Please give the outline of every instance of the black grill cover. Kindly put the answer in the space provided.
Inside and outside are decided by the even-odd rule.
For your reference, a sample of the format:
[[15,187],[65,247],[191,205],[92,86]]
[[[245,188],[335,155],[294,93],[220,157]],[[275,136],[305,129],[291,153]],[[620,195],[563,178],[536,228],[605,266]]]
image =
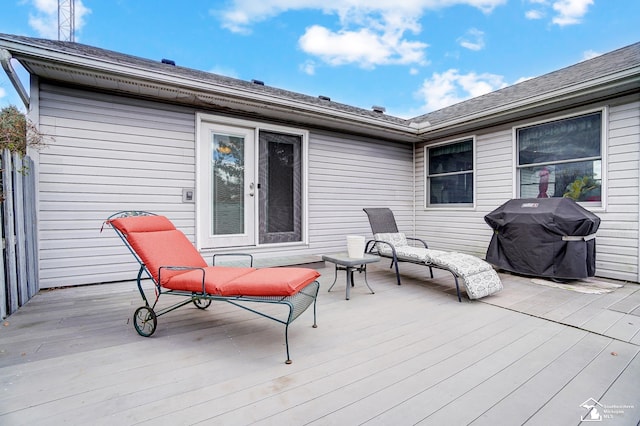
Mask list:
[[512,199],[485,216],[486,223],[495,230],[487,251],[486,260],[499,268],[513,272],[528,275],[561,279],[578,279],[594,276],[596,251],[595,234],[600,224],[600,218],[568,198],[537,198],[533,199]]

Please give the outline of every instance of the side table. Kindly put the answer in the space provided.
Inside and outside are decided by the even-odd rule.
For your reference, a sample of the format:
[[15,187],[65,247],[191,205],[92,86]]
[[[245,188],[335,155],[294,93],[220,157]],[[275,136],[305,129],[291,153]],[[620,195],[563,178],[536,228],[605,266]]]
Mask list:
[[380,257],[375,255],[365,254],[363,258],[350,258],[347,253],[337,253],[339,254],[322,255],[322,260],[336,264],[335,265],[335,272],[334,281],[328,291],[330,292],[337,280],[337,271],[342,270],[346,271],[346,300],[349,300],[350,296],[350,288],[354,286],[353,274],[355,271],[364,272],[365,283],[373,295],[374,292],[368,283],[366,272],[367,264],[380,261]]

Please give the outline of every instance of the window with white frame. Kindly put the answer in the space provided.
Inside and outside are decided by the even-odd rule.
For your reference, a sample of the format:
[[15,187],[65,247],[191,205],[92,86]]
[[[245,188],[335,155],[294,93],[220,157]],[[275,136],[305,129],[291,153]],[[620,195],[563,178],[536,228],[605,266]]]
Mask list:
[[520,198],[568,197],[580,202],[601,203],[602,169],[603,111],[590,113],[528,126],[515,129],[517,152],[517,167]]
[[426,191],[427,206],[445,206],[449,205],[462,206],[472,206],[474,201],[474,142],[473,138],[463,140],[430,147],[425,147]]

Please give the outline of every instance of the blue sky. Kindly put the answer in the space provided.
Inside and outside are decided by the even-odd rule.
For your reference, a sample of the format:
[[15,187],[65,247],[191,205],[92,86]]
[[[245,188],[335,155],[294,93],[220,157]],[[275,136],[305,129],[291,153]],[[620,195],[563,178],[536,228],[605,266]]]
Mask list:
[[[640,41],[640,0],[235,0],[222,1],[214,0],[75,0],[76,42],[156,60],[169,57],[179,65],[247,80],[258,79],[269,85],[314,96],[325,95],[335,101],[368,109],[374,105],[385,107],[388,114],[406,118],[417,116],[508,85],[571,65],[594,56]],[[0,0],[0,32],[53,39],[58,37],[57,0]],[[22,107],[20,100],[4,72],[0,72],[0,108],[12,104]]]

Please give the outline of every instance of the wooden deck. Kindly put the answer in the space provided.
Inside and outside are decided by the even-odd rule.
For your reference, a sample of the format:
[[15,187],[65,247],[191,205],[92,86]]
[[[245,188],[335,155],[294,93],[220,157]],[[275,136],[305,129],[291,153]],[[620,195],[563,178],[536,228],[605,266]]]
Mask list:
[[290,326],[291,365],[285,365],[284,326],[224,303],[216,303],[205,312],[188,306],[159,318],[157,332],[150,338],[138,337],[131,323],[132,313],[142,303],[132,282],[43,291],[0,326],[0,425],[70,424],[75,425],[181,424],[342,425],[497,425],[578,425],[587,411],[579,405],[594,398],[600,405],[604,425],[636,425],[640,420],[640,285],[629,283],[609,294],[595,295],[536,285],[527,278],[503,274],[504,292],[478,301],[457,303],[452,279],[443,271],[436,271],[436,280],[424,280],[426,269],[404,263],[403,286],[398,286],[386,264],[370,265],[368,279],[376,293],[371,295],[358,274],[350,301],[344,300],[343,272],[332,292],[326,292],[333,279],[332,265],[322,269],[317,329],[312,329],[312,310],[308,310]]

